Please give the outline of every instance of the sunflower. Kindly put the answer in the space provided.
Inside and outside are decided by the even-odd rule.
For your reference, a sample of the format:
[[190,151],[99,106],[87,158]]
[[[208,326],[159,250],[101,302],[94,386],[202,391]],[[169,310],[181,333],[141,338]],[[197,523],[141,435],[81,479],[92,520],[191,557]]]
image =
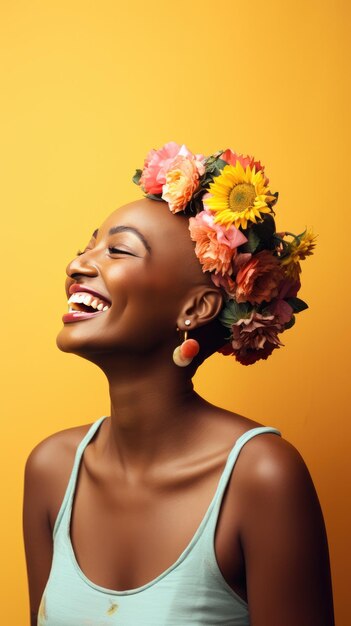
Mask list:
[[227,226],[233,225],[237,228],[241,227],[247,229],[247,222],[252,222],[257,223],[257,217],[261,222],[262,218],[261,214],[272,212],[269,203],[275,200],[274,196],[270,195],[266,182],[266,178],[263,169],[256,172],[255,167],[247,166],[245,171],[239,161],[234,165],[226,165],[219,176],[215,177],[209,187],[210,197],[204,197],[204,203],[209,210],[215,214],[214,221]]
[[[313,250],[316,244],[315,240],[317,236],[313,234],[312,230],[307,228],[300,236],[294,236],[294,240],[289,245],[290,250],[288,256],[281,258],[281,265],[284,266],[285,272],[287,276],[295,280],[298,280],[301,269],[300,261],[313,254]],[[285,234],[291,234],[290,232]]]

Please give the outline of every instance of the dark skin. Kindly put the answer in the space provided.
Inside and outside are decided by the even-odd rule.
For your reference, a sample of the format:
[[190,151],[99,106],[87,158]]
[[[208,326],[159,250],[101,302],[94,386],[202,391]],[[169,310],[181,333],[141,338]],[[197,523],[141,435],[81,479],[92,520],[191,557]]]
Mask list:
[[[112,308],[97,317],[64,325],[57,338],[58,348],[94,362],[107,375],[112,411],[84,451],[78,478],[71,522],[71,537],[76,559],[86,576],[99,585],[120,591],[135,588],[149,582],[174,563],[190,541],[208,508],[228,455],[239,435],[261,424],[207,403],[194,392],[191,378],[198,364],[224,341],[216,318],[222,306],[222,296],[207,274],[203,273],[189,235],[187,217],[171,214],[166,204],[145,199],[128,204],[112,214],[102,225],[83,253],[67,266],[66,292],[72,283],[82,284],[110,297]],[[243,447],[227,488],[216,531],[215,548],[219,568],[230,587],[248,603],[252,626],[334,626],[333,608],[327,540],[320,505],[306,465],[294,447],[282,438],[268,433],[254,438]],[[24,504],[24,535],[28,574],[32,625],[36,624],[39,603],[50,572],[52,557],[52,531],[66,488],[77,446],[91,424],[55,433],[36,446],[26,462]],[[186,330],[185,319],[191,319],[190,336],[198,338],[202,349],[195,363],[182,369],[172,362],[172,353],[180,338],[177,329]],[[129,230],[107,234],[114,226],[136,227],[143,237]],[[119,248],[120,252],[110,252],[109,247]]]

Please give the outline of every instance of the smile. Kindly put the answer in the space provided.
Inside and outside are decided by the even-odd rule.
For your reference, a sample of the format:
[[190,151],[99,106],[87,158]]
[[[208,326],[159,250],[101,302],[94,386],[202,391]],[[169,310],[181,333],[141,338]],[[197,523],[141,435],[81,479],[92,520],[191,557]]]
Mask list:
[[69,308],[69,312],[76,311],[82,311],[89,312],[89,309],[95,311],[105,311],[110,308],[110,304],[108,304],[103,300],[93,295],[89,294],[85,292],[76,292],[71,295],[68,301],[68,305],[72,305]]
[[83,292],[75,292],[69,298],[68,302],[69,312],[63,315],[62,320],[65,323],[79,321],[89,319],[105,312],[110,308],[111,304],[94,295]]

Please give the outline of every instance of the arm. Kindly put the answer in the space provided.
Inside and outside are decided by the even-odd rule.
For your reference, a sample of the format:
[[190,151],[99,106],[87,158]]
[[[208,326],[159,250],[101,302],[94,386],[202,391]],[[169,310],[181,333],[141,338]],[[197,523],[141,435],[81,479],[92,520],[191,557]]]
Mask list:
[[251,446],[242,465],[243,487],[241,494],[241,540],[245,556],[248,602],[252,626],[334,626],[333,605],[328,548],[323,516],[311,477],[300,455],[292,446],[274,435],[268,435],[264,442],[258,441]]
[[50,571],[53,551],[52,542],[52,534],[49,522],[48,511],[48,453],[45,440],[33,449],[27,460],[25,469],[23,511],[23,531],[29,590],[31,626],[37,626],[37,620],[40,602]]

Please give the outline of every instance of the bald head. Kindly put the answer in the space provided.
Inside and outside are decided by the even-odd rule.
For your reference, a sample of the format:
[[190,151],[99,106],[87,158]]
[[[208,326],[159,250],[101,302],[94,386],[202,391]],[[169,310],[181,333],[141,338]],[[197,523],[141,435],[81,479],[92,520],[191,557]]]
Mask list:
[[152,200],[148,198],[144,198],[126,204],[117,209],[107,218],[98,231],[93,234],[98,241],[100,235],[108,233],[128,233],[138,238],[153,260],[163,271],[168,268],[170,281],[179,279],[185,284],[205,284],[213,286],[210,275],[202,271],[201,265],[195,254],[195,246],[190,236],[189,227],[189,219],[182,213],[173,214],[169,209],[166,202]]

